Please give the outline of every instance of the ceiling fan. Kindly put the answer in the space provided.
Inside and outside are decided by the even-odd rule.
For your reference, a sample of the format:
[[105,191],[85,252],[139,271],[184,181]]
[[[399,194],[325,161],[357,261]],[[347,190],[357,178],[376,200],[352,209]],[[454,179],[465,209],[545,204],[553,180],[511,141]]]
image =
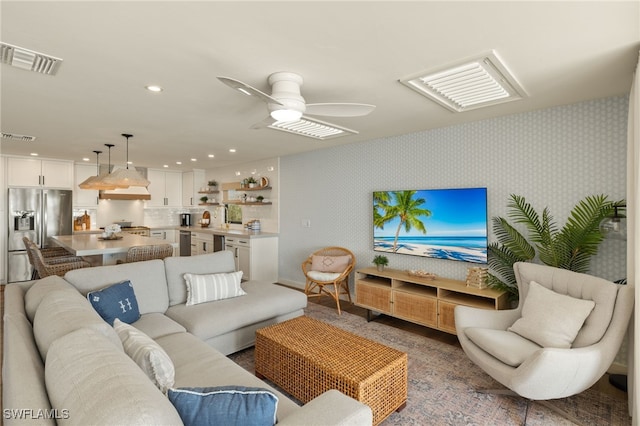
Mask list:
[[[275,72],[268,77],[268,81],[272,89],[271,95],[267,94],[256,88],[233,78],[218,76],[219,80],[230,87],[246,95],[256,97],[268,104],[267,106],[271,117],[251,127],[256,128],[270,126],[275,123],[288,123],[300,121],[304,115],[343,117],[351,117],[364,116],[370,113],[375,109],[374,105],[355,103],[306,103],[300,92],[300,88],[303,83],[303,78],[298,74],[291,72]],[[347,130],[353,134],[357,132],[324,122],[319,122],[324,125],[333,126],[337,128]]]

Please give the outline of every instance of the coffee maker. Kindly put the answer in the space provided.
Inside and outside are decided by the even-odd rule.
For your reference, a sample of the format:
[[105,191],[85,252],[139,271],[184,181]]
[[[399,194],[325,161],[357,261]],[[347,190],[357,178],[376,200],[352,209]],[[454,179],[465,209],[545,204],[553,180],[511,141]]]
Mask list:
[[181,213],[180,216],[180,226],[185,227],[187,227],[194,226],[194,222],[193,217],[191,213]]

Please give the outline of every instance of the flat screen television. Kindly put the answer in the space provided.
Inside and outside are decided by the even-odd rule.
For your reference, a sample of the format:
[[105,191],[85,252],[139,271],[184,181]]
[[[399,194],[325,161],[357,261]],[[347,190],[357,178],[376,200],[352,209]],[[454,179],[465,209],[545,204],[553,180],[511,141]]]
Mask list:
[[434,189],[391,191],[377,191],[373,193],[373,229],[374,251],[395,253],[476,263],[487,263],[487,188],[455,188],[453,189]]

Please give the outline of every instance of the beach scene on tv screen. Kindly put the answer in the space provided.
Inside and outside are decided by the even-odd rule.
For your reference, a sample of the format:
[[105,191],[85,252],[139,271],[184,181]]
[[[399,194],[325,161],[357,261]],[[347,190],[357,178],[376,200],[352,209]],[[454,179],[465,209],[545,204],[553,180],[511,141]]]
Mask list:
[[374,250],[378,251],[476,263],[487,263],[487,199],[486,188],[458,188],[454,189],[436,189],[393,191],[377,191],[373,193],[373,224]]

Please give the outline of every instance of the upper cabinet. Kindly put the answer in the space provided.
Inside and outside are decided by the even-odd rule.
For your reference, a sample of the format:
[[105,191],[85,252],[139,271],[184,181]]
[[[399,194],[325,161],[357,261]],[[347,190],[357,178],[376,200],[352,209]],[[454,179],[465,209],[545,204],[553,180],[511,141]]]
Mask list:
[[151,182],[147,188],[151,196],[151,200],[147,202],[147,207],[180,207],[182,204],[182,172],[166,171],[162,170],[148,169],[147,179]]
[[206,184],[204,170],[194,170],[189,172],[184,172],[182,175],[182,205],[186,207],[197,206],[199,202],[200,195],[198,193]]
[[44,160],[29,158],[7,157],[7,182],[8,186],[44,187],[50,188],[73,189],[74,166],[72,161]]
[[75,164],[75,181],[73,189],[73,205],[85,207],[94,206],[98,205],[99,190],[80,189],[78,185],[88,178],[96,175],[96,168],[95,166],[80,164]]

